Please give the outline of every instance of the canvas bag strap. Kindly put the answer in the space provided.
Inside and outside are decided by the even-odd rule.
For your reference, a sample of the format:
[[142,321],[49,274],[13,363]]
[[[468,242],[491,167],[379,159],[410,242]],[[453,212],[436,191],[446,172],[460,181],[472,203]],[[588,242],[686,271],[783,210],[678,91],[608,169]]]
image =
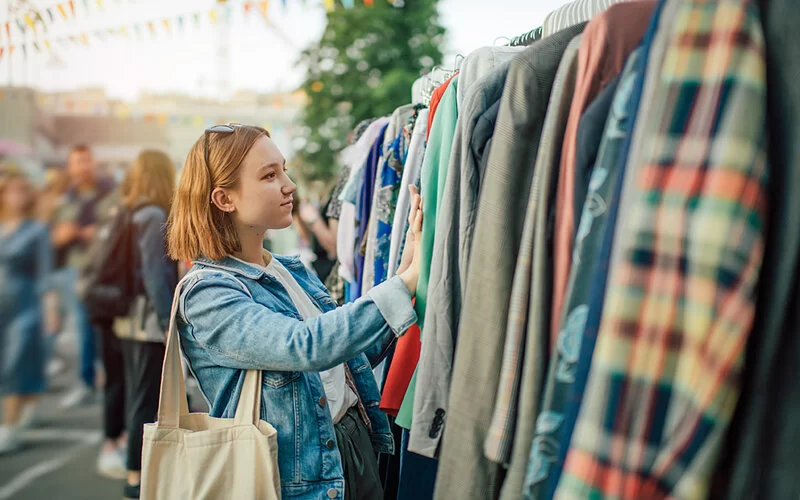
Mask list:
[[[189,411],[180,354],[179,334],[177,328],[177,315],[181,291],[186,282],[192,277],[198,274],[227,272],[217,270],[193,270],[188,273],[178,284],[175,290],[171,311],[169,332],[167,338],[159,399],[159,404],[157,425],[161,427],[178,428],[181,416],[189,415]],[[257,390],[261,372],[257,370],[249,370],[246,376],[237,410],[237,416],[244,403],[246,414],[260,416],[260,394],[257,398],[252,394],[254,384]],[[242,282],[231,275],[242,287],[252,299],[250,292]]]

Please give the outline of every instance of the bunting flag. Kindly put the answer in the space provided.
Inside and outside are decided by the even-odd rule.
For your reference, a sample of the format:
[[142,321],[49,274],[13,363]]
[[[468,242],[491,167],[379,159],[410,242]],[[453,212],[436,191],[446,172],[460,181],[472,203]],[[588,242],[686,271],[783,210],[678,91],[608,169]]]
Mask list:
[[74,0],[69,0],[69,5],[73,19],[74,18],[76,17],[76,11],[75,7]]
[[182,15],[177,17],[177,22],[179,31],[183,31],[184,27],[184,15],[183,17]]
[[65,8],[63,4],[58,4],[57,7],[60,13],[64,20],[68,20],[68,16]]
[[97,0],[98,9],[103,10],[103,0]]
[[49,22],[52,24],[54,22],[55,18],[52,7],[51,8],[47,8],[46,12],[47,12],[49,18]]
[[10,47],[9,45],[9,55],[11,55],[13,54],[15,50],[15,46],[11,45]]
[[21,47],[23,52],[23,57],[26,61],[27,59],[27,49],[26,45],[22,45]]
[[259,6],[261,13],[261,14],[265,19],[268,18],[268,2],[267,0],[263,0],[259,2]]
[[195,25],[199,25],[201,19],[199,13],[195,13],[193,16],[195,24]]
[[0,47],[0,59],[1,61],[4,54],[5,48],[6,47]]
[[252,6],[252,3],[248,1],[243,5],[245,14],[249,14],[250,11]]
[[171,32],[170,25],[170,20],[168,19],[164,19],[162,22],[165,28],[168,33]]
[[342,3],[345,9],[352,9],[354,6],[354,0],[342,0]]
[[5,24],[5,28],[7,36],[8,41],[10,44],[11,40],[11,35],[10,22],[6,22]]
[[334,10],[335,8],[335,0],[323,0],[323,4],[326,10],[326,11],[330,12]]
[[50,41],[46,40],[45,39],[44,44],[48,51],[51,51],[52,49]]
[[39,44],[35,41],[33,43],[34,49],[37,51],[35,52],[40,52],[40,48]]
[[23,35],[24,37],[25,33],[25,24],[23,24],[18,18],[16,21],[18,28]]
[[151,33],[151,34],[155,34],[155,27],[153,22],[148,22],[147,25]]
[[88,46],[89,44],[88,36],[86,34],[82,34],[81,36],[81,40],[83,44],[83,45]]
[[89,7],[89,0],[83,0],[84,9],[88,12],[90,10]]
[[210,11],[209,12],[209,17],[212,24],[216,23],[217,19],[216,11],[212,10]]
[[363,0],[365,6],[371,7],[374,6],[374,0]]
[[41,23],[42,27],[42,31],[47,32],[47,25],[44,19],[39,11],[35,12],[37,20]]

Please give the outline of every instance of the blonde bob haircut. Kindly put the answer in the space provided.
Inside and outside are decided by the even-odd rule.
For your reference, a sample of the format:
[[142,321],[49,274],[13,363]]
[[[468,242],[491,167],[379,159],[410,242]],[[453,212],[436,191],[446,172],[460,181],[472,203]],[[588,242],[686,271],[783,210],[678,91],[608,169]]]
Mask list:
[[37,201],[37,193],[29,177],[18,167],[14,164],[9,163],[0,165],[0,221],[5,220],[7,216],[5,207],[2,203],[7,188],[15,181],[22,181],[27,197],[23,210],[23,216],[26,218],[33,218],[35,214],[35,209]]
[[[198,139],[188,154],[173,201],[167,225],[168,253],[174,260],[189,261],[202,257],[218,260],[241,250],[238,234],[230,215],[219,210],[211,201],[211,193],[216,188],[235,189],[239,181],[242,162],[256,141],[263,136],[270,137],[269,132],[263,128],[252,126],[236,126],[233,133],[206,133]],[[205,145],[206,135],[208,140],[209,166],[205,161]]]
[[137,158],[127,173],[123,183],[123,203],[130,209],[142,203],[154,204],[169,212],[175,187],[175,170],[172,162],[166,154],[160,151],[152,150],[144,150]]

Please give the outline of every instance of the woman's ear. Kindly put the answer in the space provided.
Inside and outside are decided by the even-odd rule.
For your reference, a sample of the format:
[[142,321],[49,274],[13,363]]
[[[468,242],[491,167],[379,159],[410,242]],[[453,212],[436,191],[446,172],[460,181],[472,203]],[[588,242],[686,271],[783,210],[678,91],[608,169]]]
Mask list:
[[220,211],[224,212],[231,213],[235,211],[235,206],[230,196],[226,193],[224,189],[217,187],[212,191],[211,196],[211,203],[217,207]]

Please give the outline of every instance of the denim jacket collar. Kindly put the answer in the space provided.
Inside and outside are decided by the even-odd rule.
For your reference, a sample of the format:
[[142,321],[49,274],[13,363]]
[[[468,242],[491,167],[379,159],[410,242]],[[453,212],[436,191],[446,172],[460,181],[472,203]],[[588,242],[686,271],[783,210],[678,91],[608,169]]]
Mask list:
[[[261,268],[257,266],[248,264],[240,260],[227,256],[220,260],[214,260],[202,257],[193,261],[193,264],[201,264],[207,267],[224,270],[229,272],[255,280],[259,280],[265,277],[271,280],[275,280]],[[272,257],[289,270],[295,272],[304,270],[304,265],[300,260],[299,256],[282,256],[273,254]]]

